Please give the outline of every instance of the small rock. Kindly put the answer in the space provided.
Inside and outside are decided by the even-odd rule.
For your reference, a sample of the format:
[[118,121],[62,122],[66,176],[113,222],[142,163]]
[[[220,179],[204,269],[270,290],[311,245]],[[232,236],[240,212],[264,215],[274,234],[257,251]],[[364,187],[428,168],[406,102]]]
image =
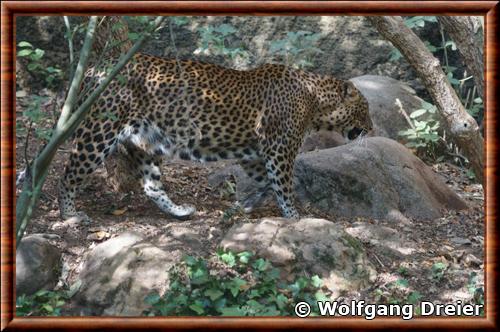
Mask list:
[[52,230],[59,230],[69,228],[73,228],[77,227],[86,223],[85,219],[79,216],[73,216],[63,221],[59,221],[52,224],[50,228]]
[[171,247],[160,248],[156,244],[163,242],[161,238],[155,238],[144,241],[140,235],[128,232],[97,245],[87,256],[82,270],[77,281],[78,288],[75,292],[75,298],[79,306],[86,309],[85,314],[90,315],[131,316],[141,315],[148,305],[143,301],[147,295],[154,291],[163,294],[169,285],[169,271],[171,266],[180,260],[183,254],[178,250],[178,243],[174,243]]
[[33,294],[39,290],[44,289],[51,289],[56,285],[59,278],[61,253],[59,249],[48,241],[43,234],[37,234],[24,237],[16,251],[16,290],[17,296],[24,294],[29,295]]
[[472,254],[467,254],[464,260],[468,267],[469,266],[473,266],[480,267],[483,262],[483,261],[478,258]]
[[450,241],[456,244],[461,245],[471,245],[471,241],[469,239],[458,237],[453,237],[455,238],[451,238]]

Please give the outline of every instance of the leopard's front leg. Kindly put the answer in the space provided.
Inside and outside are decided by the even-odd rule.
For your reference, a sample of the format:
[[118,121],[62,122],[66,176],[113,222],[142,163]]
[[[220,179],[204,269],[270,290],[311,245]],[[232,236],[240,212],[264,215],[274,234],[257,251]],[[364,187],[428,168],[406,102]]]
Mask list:
[[294,160],[297,153],[291,149],[287,149],[283,147],[273,148],[266,150],[265,164],[269,181],[276,196],[277,202],[282,211],[284,218],[299,219],[299,214],[294,205],[293,198],[294,198],[293,185],[293,172]]

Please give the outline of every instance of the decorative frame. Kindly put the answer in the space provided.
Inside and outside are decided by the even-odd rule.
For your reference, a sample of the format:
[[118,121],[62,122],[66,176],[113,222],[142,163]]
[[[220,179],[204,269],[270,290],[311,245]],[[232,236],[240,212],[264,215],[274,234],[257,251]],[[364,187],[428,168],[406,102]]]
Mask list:
[[[62,329],[74,330],[93,329],[163,329],[210,328],[214,329],[233,328],[263,328],[267,329],[300,328],[330,328],[337,327],[354,329],[373,328],[455,328],[498,329],[497,321],[496,280],[498,269],[497,251],[498,247],[498,227],[496,223],[496,195],[498,142],[496,136],[498,126],[496,113],[498,84],[498,53],[497,49],[498,1],[452,1],[167,1],[3,1],[1,5],[1,193],[1,330]],[[15,128],[15,16],[24,15],[122,15],[131,13],[142,15],[318,15],[395,15],[406,14],[483,15],[485,19],[485,65],[486,95],[485,130],[486,134],[485,155],[486,200],[485,204],[486,234],[485,240],[486,296],[486,318],[416,318],[410,322],[395,318],[380,318],[370,321],[359,318],[323,318],[269,317],[248,318],[226,317],[152,317],[62,317],[52,318],[30,317],[15,317],[15,292],[14,288],[15,260],[14,212],[15,208]]]

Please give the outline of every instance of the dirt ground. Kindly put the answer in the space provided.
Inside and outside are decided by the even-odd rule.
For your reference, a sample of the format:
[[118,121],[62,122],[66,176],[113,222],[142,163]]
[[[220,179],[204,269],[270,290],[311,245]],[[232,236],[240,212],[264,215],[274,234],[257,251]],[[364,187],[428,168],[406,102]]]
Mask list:
[[[57,199],[57,182],[63,172],[64,164],[69,154],[70,146],[66,144],[58,153],[46,182],[43,196],[27,230],[27,234],[40,233],[53,234],[54,242],[62,249],[64,265],[59,287],[67,287],[74,282],[81,268],[83,255],[100,243],[125,231],[134,231],[146,237],[168,232],[177,226],[188,227],[208,234],[198,246],[199,251],[187,254],[203,256],[213,253],[225,232],[237,221],[243,219],[255,219],[266,216],[280,216],[280,212],[274,202],[256,210],[247,216],[229,214],[235,198],[229,187],[212,188],[206,181],[209,173],[231,162],[202,164],[178,161],[166,162],[163,168],[163,180],[171,198],[176,202],[185,202],[197,206],[197,215],[190,220],[179,221],[165,215],[141,193],[115,193],[106,182],[106,172],[103,166],[90,177],[88,184],[77,197],[77,209],[84,211],[90,216],[93,222],[89,224],[67,225],[60,220]],[[328,219],[348,227],[357,222],[389,227],[417,245],[417,250],[410,255],[395,255],[370,242],[365,243],[365,248],[378,273],[378,278],[372,287],[360,293],[345,294],[345,299],[363,299],[369,302],[388,303],[403,303],[417,299],[442,303],[459,300],[466,302],[477,301],[484,284],[484,200],[482,188],[469,180],[464,169],[451,164],[443,163],[431,166],[470,206],[468,210],[456,212],[445,212],[445,217],[435,220],[400,223],[358,218],[354,220],[336,218],[315,212],[300,210],[303,216],[311,216]],[[16,168],[18,173],[24,168],[25,138],[18,135],[16,149]],[[35,156],[37,149],[37,142],[31,142],[27,148],[28,156]]]

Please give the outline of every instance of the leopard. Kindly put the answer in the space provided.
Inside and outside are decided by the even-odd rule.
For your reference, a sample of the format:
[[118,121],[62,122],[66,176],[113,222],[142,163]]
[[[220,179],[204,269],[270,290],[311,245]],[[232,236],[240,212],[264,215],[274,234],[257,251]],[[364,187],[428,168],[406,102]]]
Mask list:
[[[188,204],[176,204],[168,196],[166,187],[161,180],[161,164],[164,160],[178,159],[203,162],[236,159],[256,187],[255,193],[238,203],[247,213],[260,203],[266,193],[273,192],[283,217],[296,220],[300,217],[294,203],[293,184],[294,162],[305,135],[313,131],[325,130],[340,132],[348,141],[372,131],[373,126],[367,100],[351,81],[314,73],[271,62],[249,70],[238,70],[200,61],[163,58],[138,52],[121,72],[122,78],[113,80],[100,95],[74,133],[71,152],[59,184],[59,197],[60,215],[64,220],[75,216],[89,218],[84,212],[75,210],[75,197],[84,180],[98,168],[120,145],[128,151],[130,162],[145,195],[169,216],[182,220],[192,217],[196,211],[195,206]],[[106,72],[95,67],[86,71],[81,94],[90,94],[106,76]]]

